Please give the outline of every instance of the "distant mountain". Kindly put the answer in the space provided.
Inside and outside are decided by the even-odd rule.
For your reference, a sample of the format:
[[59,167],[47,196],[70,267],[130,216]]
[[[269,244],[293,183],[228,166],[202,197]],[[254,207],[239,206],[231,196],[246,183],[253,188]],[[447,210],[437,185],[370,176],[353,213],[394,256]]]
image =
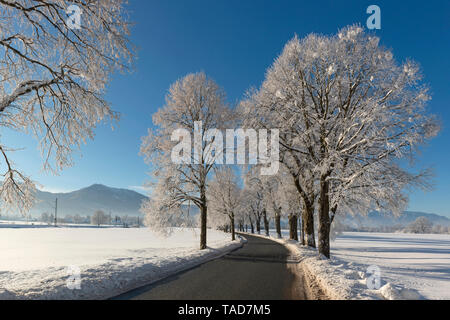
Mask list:
[[108,214],[121,216],[128,215],[132,216],[140,214],[139,210],[142,202],[147,197],[133,190],[114,188],[99,184],[95,184],[85,188],[67,193],[55,193],[40,191],[37,192],[36,196],[38,200],[37,204],[32,208],[31,213],[34,217],[39,217],[43,212],[54,213],[55,199],[58,198],[58,214],[61,216],[78,214],[82,216],[91,215],[97,210],[102,210]]
[[[142,201],[148,197],[132,190],[115,188],[99,184],[95,184],[88,187],[75,191],[67,193],[55,193],[40,191],[36,194],[38,201],[31,211],[32,216],[39,217],[43,212],[54,213],[55,198],[58,198],[58,215],[61,217],[67,215],[74,215],[78,214],[82,216],[92,215],[97,210],[102,210],[107,214],[111,213],[112,216],[135,216],[140,215],[140,209]],[[397,226],[405,226],[421,216],[428,218],[433,224],[437,224],[445,226],[450,226],[450,219],[444,216],[430,213],[406,211],[399,217],[395,217],[391,214],[385,214],[374,211],[365,216],[347,217],[342,220],[344,224],[353,228],[370,227]],[[197,207],[192,204],[189,210],[191,216],[195,218],[199,211]],[[188,212],[188,206],[184,205],[183,210]],[[281,221],[286,224],[288,221]]]
[[344,220],[344,224],[354,227],[374,227],[393,226],[397,225],[401,226],[405,226],[414,221],[419,217],[425,217],[429,220],[434,224],[446,226],[450,226],[450,219],[444,216],[439,215],[431,213],[418,212],[408,211],[403,212],[403,214],[398,217],[396,217],[391,214],[386,214],[379,212],[374,211],[365,216],[360,216],[360,215],[353,217],[346,217]]

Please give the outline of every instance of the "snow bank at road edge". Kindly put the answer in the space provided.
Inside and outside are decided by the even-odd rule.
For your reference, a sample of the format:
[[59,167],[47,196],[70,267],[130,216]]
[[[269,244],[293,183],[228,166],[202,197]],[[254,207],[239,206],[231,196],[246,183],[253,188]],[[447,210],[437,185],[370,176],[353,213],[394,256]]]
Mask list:
[[350,262],[348,263],[337,259],[333,257],[330,260],[323,256],[319,255],[316,249],[303,246],[296,241],[276,238],[263,235],[251,234],[278,242],[288,248],[292,254],[300,259],[299,269],[305,273],[313,279],[327,297],[332,300],[378,300],[382,299],[393,300],[423,299],[415,290],[398,287],[390,283],[385,283],[379,290],[372,290],[367,288],[367,276],[366,271],[359,270]]
[[83,300],[94,299],[98,300],[111,298],[132,290],[155,282],[180,272],[187,270],[204,263],[218,258],[242,246],[247,241],[240,236],[234,241],[230,241],[222,247],[199,250],[195,249],[178,251],[174,250],[174,254],[169,259],[161,260],[153,260],[147,257],[138,258],[134,257],[129,258],[125,257],[111,260],[99,265],[92,265],[82,266],[80,270],[82,281],[80,290],[68,288],[67,283],[68,279],[67,268],[51,268],[39,270],[16,272],[1,272],[3,278],[0,282],[0,300],[20,299],[41,300],[70,300],[75,299]]

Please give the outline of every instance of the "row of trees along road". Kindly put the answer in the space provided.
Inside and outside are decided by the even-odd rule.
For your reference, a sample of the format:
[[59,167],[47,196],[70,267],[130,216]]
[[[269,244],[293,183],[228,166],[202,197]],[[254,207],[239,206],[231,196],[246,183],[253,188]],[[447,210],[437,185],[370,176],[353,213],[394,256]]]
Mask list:
[[[430,99],[427,88],[421,81],[419,66],[412,61],[396,62],[391,52],[380,45],[378,37],[365,33],[360,26],[348,26],[332,36],[310,35],[303,39],[295,37],[286,44],[281,54],[267,71],[265,79],[260,88],[251,89],[235,110],[226,105],[224,91],[203,73],[189,75],[172,84],[166,99],[167,103],[153,117],[155,128],[143,140],[141,152],[152,166],[152,199],[142,205],[148,225],[167,231],[170,226],[192,224],[192,220],[186,219],[186,204],[191,203],[200,208],[201,248],[206,248],[207,215],[209,207],[213,225],[230,224],[232,231],[237,221],[241,228],[244,222],[250,224],[251,229],[260,232],[262,222],[268,234],[269,219],[273,218],[280,237],[280,221],[282,217],[288,218],[291,238],[296,239],[298,223],[301,229],[301,243],[311,247],[316,246],[314,225],[318,224],[318,252],[330,258],[330,230],[336,216],[346,213],[364,213],[376,209],[400,214],[407,203],[406,190],[411,187],[429,188],[430,169],[414,171],[409,164],[414,162],[419,147],[439,132],[438,121],[426,112],[426,103]],[[208,129],[221,130],[235,126],[250,129],[280,129],[280,170],[275,176],[259,176],[258,165],[243,168],[241,184],[235,176],[236,170],[229,168],[217,168],[213,160],[224,155],[222,150],[211,151],[212,137],[205,135]],[[203,125],[198,142],[204,152],[199,164],[174,164],[169,157],[177,142],[171,140],[174,129],[184,128],[194,135],[196,121],[202,121]]]
[[[358,25],[343,28],[334,36],[310,35],[303,39],[293,38],[266,73],[266,77],[260,88],[252,89],[236,109],[226,103],[224,91],[203,73],[188,75],[172,85],[167,96],[167,104],[152,117],[155,127],[142,141],[141,152],[152,167],[152,199],[144,203],[142,208],[148,224],[162,231],[173,225],[192,225],[196,222],[187,218],[186,206],[192,204],[200,208],[200,248],[205,249],[209,207],[215,224],[226,223],[233,229],[236,222],[241,226],[248,223],[259,232],[263,222],[266,232],[272,216],[279,231],[280,218],[287,217],[290,223],[291,237],[296,238],[296,223],[300,222],[302,244],[316,247],[314,221],[318,219],[318,250],[329,258],[329,233],[335,217],[344,213],[363,213],[373,209],[401,212],[408,201],[405,192],[409,187],[429,188],[430,170],[413,171],[407,163],[414,162],[419,147],[439,132],[439,125],[433,116],[427,114],[428,89],[422,82],[418,65],[412,61],[396,62],[391,52],[379,45],[379,38],[365,33]],[[95,125],[106,120],[114,122],[120,117],[102,97],[112,72],[129,69],[135,51],[128,40],[129,26],[122,0],[76,2],[83,13],[81,29],[69,28],[66,17],[66,0],[46,0],[38,1],[24,0],[20,1],[0,1],[0,110],[2,128],[33,134],[37,138],[43,157],[43,169],[56,172],[72,164],[72,152],[94,136]],[[276,176],[268,177],[259,176],[255,168],[244,168],[240,184],[234,169],[218,169],[214,162],[225,150],[212,150],[211,143],[215,137],[205,135],[208,129],[220,130],[238,127],[257,129],[280,129],[280,170]],[[0,153],[3,163],[0,200],[3,211],[14,207],[26,213],[33,204],[35,184],[11,159],[13,148],[0,140]],[[194,142],[203,152],[201,157],[191,164],[172,163],[170,156],[176,142],[170,140],[175,129],[183,128],[194,134],[196,121],[203,122],[197,133],[201,138]],[[218,186],[231,185],[220,192]]]

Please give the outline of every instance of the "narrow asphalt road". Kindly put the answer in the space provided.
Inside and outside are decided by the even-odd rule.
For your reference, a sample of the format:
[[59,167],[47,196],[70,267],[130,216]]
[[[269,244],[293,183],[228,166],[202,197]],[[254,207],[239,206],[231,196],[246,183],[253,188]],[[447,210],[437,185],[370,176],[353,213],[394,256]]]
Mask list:
[[254,236],[244,235],[248,241],[243,247],[232,252],[221,258],[208,262],[189,270],[172,276],[153,284],[136,289],[116,297],[115,299],[160,300],[170,299],[177,300],[214,300],[291,299],[299,300],[307,298],[303,277],[298,276],[294,271],[297,266],[297,261],[284,246],[274,241]]

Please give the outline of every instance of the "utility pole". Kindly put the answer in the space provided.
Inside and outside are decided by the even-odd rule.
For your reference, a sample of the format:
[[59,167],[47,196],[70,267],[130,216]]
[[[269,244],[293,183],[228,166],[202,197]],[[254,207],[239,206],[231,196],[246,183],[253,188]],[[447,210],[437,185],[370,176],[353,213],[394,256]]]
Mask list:
[[54,224],[55,228],[57,225],[57,203],[58,199],[56,197],[55,202],[55,211]]
[[188,201],[188,211],[187,215],[189,218],[190,214],[190,206],[191,208],[190,198]]

